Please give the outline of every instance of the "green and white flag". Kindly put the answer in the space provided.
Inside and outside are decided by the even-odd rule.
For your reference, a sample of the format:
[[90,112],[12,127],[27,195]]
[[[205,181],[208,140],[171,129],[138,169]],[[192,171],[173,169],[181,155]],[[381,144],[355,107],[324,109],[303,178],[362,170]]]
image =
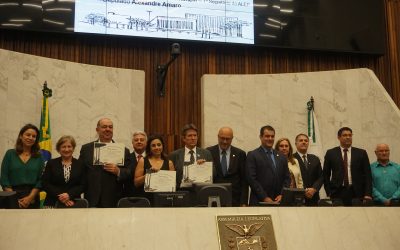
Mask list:
[[[321,164],[323,167],[324,153],[324,152],[321,139],[317,117],[314,110],[314,100],[312,96],[308,102],[307,101],[308,117],[308,128],[309,146],[308,153],[310,153],[315,155],[320,158]],[[323,187],[322,187],[319,192],[320,196],[321,199],[327,197],[326,193]]]
[[308,102],[307,101],[308,117],[308,130],[309,144],[309,148],[308,152],[315,155],[319,157],[322,163],[323,157],[323,149],[321,140],[321,136],[319,131],[319,127],[317,117],[314,110],[314,100],[312,96]]

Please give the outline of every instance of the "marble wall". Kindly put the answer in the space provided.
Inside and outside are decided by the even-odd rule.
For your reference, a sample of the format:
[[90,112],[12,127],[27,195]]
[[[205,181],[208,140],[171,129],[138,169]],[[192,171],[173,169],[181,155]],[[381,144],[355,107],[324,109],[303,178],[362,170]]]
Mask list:
[[260,142],[258,137],[260,128],[264,125],[271,124],[276,130],[276,138],[287,137],[293,142],[296,135],[307,131],[307,103],[312,95],[315,101],[315,113],[319,126],[322,157],[327,149],[338,145],[337,131],[340,127],[347,126],[353,128],[353,146],[365,148],[372,162],[376,159],[374,152],[376,144],[383,142],[388,143],[391,148],[391,159],[400,162],[400,111],[373,72],[367,69],[354,69],[350,70],[262,75],[204,75],[202,79],[202,98],[203,146],[216,145],[218,128],[227,124],[234,129],[234,139],[233,144],[248,151],[260,146]]
[[131,135],[134,130],[144,130],[144,72],[142,71],[87,65],[23,54],[0,49],[0,115],[1,119],[0,162],[6,150],[14,146],[20,128],[28,122],[40,126],[40,119],[43,83],[47,81],[49,88],[53,90],[53,96],[49,99],[50,111],[51,134],[53,143],[53,157],[59,155],[55,150],[55,144],[59,137],[66,134],[73,135],[77,141],[77,145],[74,155],[78,156],[81,145],[96,139],[96,122],[103,117],[110,117],[114,123],[114,139],[125,144],[129,148],[131,148]]
[[302,207],[231,207],[221,208],[132,208],[96,209],[48,209],[26,210],[0,210],[0,249],[18,249],[41,250],[65,249],[84,250],[90,249],[103,250],[124,250],[129,249],[152,250],[220,250],[218,239],[216,220],[216,215],[271,215],[278,250],[398,250],[400,245],[399,229],[400,223],[399,209],[394,207],[355,207],[351,208],[343,207],[324,207],[320,208]]

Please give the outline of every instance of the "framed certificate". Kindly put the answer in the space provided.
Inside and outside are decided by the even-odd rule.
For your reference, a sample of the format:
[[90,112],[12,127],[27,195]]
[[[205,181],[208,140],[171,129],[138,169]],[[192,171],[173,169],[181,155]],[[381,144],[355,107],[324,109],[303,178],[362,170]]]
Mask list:
[[182,182],[183,186],[194,183],[212,183],[213,178],[212,175],[212,171],[213,165],[212,167],[212,162],[205,162],[202,164],[194,164],[186,166],[183,167],[183,178]]
[[144,191],[147,192],[175,192],[176,190],[176,171],[160,170],[156,172],[152,171],[149,168],[146,172],[145,178]]
[[94,146],[93,165],[103,165],[107,163],[113,163],[122,166],[124,165],[125,147],[125,145],[121,143],[106,143],[94,142]]

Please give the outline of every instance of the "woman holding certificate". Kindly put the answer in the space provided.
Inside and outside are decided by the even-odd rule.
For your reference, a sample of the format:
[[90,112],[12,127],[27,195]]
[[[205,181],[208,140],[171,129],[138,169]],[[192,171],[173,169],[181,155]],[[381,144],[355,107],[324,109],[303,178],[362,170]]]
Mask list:
[[62,203],[66,206],[74,206],[74,198],[80,198],[81,193],[84,191],[84,185],[85,181],[84,168],[83,164],[72,156],[76,145],[75,139],[71,136],[62,136],[58,141],[56,145],[56,149],[61,156],[57,158],[48,161],[44,172],[42,178],[43,189],[48,193],[45,202],[45,206],[50,207],[54,207],[56,202],[58,201]]
[[[161,136],[157,135],[149,136],[148,142],[146,148],[146,157],[140,159],[136,167],[134,178],[134,183],[136,188],[143,187],[141,190],[144,190],[145,177],[147,172],[158,172],[159,170],[163,170],[176,171],[172,161],[169,160],[164,152],[164,142]],[[142,195],[148,198],[151,198],[151,195]]]
[[14,205],[20,208],[39,208],[39,200],[38,193],[41,186],[41,177],[44,165],[44,162],[39,151],[40,150],[39,143],[39,139],[40,135],[37,127],[31,124],[28,124],[22,127],[17,138],[15,149],[9,149],[4,156],[1,166],[1,175],[0,182],[4,191],[16,191],[18,202]]

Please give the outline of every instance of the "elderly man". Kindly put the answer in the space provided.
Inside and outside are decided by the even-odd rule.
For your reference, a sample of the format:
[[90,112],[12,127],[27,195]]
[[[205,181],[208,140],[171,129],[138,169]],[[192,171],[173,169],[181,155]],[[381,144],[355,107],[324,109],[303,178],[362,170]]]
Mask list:
[[146,156],[146,152],[147,140],[147,134],[143,131],[137,131],[133,133],[132,141],[132,145],[134,150],[131,154],[134,165],[136,166],[139,159]]
[[[134,176],[135,170],[137,164],[140,159],[141,158],[146,156],[146,151],[145,151],[147,144],[147,134],[143,131],[135,131],[132,137],[132,141],[133,151],[130,156],[132,161],[131,166],[130,164],[132,176]],[[137,189],[134,185],[133,181],[133,177],[124,182],[123,185],[124,186],[123,191],[123,196],[126,197],[139,196],[143,196],[144,191],[142,190],[137,190]]]
[[377,157],[377,161],[371,164],[372,179],[373,185],[373,198],[376,203],[381,204],[388,206],[390,205],[392,200],[400,198],[400,166],[396,163],[389,160],[390,154],[390,150],[388,144],[378,144],[376,147],[375,153]]
[[287,158],[273,149],[275,137],[275,131],[272,126],[266,125],[261,128],[259,138],[260,138],[261,146],[248,153],[246,163],[247,180],[251,188],[251,194],[249,204],[254,206],[259,204],[259,202],[264,202],[279,203],[282,198],[282,192],[284,187],[289,187],[290,183],[290,177]]
[[325,155],[323,171],[324,179],[324,187],[328,196],[332,199],[340,199],[345,206],[351,206],[353,198],[368,200],[372,200],[372,182],[370,165],[367,152],[363,149],[352,147],[352,130],[348,127],[343,127],[338,130],[337,137],[341,145],[339,146],[328,150]]
[[80,153],[79,159],[84,165],[86,169],[87,181],[87,186],[84,197],[89,201],[89,207],[102,207],[106,208],[111,207],[115,207],[119,198],[121,198],[122,186],[122,182],[128,179],[132,179],[132,174],[130,170],[130,164],[131,162],[129,154],[129,150],[125,147],[124,166],[118,166],[114,163],[108,163],[103,166],[93,165],[94,143],[96,142],[109,143],[113,143],[113,122],[108,118],[103,118],[98,121],[96,129],[98,136],[98,140],[93,142],[88,143],[82,146]]
[[169,156],[169,158],[173,163],[177,172],[176,177],[177,183],[177,187],[179,187],[182,180],[183,174],[183,166],[186,164],[192,164],[196,162],[199,164],[206,162],[212,162],[212,156],[208,150],[197,147],[198,137],[198,131],[197,127],[193,124],[186,124],[182,129],[182,139],[185,145],[184,147],[174,151]]
[[231,145],[233,137],[233,130],[229,127],[221,127],[218,133],[218,144],[207,148],[211,152],[213,159],[214,172],[217,172],[214,176],[214,183],[232,183],[232,205],[234,206],[247,205],[248,201],[248,186],[245,173],[246,153],[242,150]]

